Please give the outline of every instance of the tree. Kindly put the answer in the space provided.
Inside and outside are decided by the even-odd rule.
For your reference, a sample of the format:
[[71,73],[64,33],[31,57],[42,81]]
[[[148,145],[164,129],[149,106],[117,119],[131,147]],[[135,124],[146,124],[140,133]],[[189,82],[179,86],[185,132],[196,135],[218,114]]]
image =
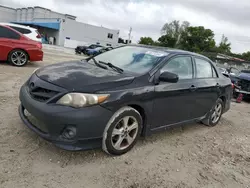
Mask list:
[[241,58],[245,60],[250,61],[250,51],[243,53]]
[[220,44],[219,42],[219,46],[217,48],[218,52],[221,53],[229,54],[231,51],[231,44],[228,40],[228,38],[223,35]]
[[206,51],[210,51],[210,49],[215,48],[215,44],[214,35],[213,31],[209,29],[205,29],[203,26],[199,26],[197,27],[188,27],[184,33],[183,31],[182,37],[180,41],[180,44],[182,49],[198,53]]
[[[172,45],[168,47],[173,47],[178,48],[180,47],[179,43],[180,43],[183,33],[185,33],[190,24],[189,22],[185,21],[180,24],[180,21],[175,20],[169,23],[164,24],[164,25],[161,30],[161,32],[162,36],[166,36],[161,39],[162,40],[165,42],[168,41],[170,42],[164,43],[162,45],[170,44]],[[171,43],[175,41],[174,45]]]
[[176,46],[177,40],[177,39],[171,36],[167,35],[164,35],[162,36],[158,39],[160,47],[161,46],[173,48]]
[[141,44],[148,45],[153,45],[154,43],[153,39],[150,37],[141,37],[139,42],[137,43]]

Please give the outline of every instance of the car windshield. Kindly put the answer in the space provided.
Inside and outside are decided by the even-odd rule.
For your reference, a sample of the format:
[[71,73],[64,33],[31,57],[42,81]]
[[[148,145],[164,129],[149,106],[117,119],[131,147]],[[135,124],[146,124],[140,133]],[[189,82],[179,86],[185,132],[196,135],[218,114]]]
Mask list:
[[95,50],[101,50],[102,48],[103,47],[99,47],[95,48]]
[[110,63],[126,71],[132,72],[140,74],[146,73],[159,63],[162,59],[168,55],[168,53],[163,51],[155,50],[150,48],[142,47],[130,46],[127,46],[123,47],[117,48],[99,55],[95,57],[96,61],[107,62],[105,63]]

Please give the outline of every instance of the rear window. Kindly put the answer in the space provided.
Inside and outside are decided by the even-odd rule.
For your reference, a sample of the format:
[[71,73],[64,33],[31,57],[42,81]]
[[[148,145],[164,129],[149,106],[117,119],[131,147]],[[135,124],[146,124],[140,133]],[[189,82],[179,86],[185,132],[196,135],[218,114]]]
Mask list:
[[0,38],[17,39],[16,40],[20,39],[20,35],[17,33],[8,28],[0,26]]
[[20,28],[21,27],[10,26],[10,27],[23,34],[29,34],[32,32],[28,29]]

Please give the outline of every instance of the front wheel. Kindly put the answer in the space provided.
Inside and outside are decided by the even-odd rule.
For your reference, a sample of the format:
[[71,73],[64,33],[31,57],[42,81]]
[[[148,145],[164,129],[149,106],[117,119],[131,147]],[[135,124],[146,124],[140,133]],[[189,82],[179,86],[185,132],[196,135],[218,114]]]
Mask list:
[[27,53],[22,50],[14,50],[11,52],[10,53],[8,57],[8,60],[12,65],[21,67],[22,66],[26,65],[28,62],[28,58],[29,60]]
[[211,109],[209,113],[207,118],[202,121],[202,123],[208,126],[212,127],[217,125],[221,118],[223,111],[223,106],[224,108],[223,101],[220,99],[219,98],[216,102],[215,106]]
[[103,137],[102,148],[106,153],[114,155],[121,155],[131,150],[136,143],[141,132],[142,126],[142,118],[139,112],[134,109],[135,108],[127,107],[123,107],[114,114],[109,121],[104,131]]

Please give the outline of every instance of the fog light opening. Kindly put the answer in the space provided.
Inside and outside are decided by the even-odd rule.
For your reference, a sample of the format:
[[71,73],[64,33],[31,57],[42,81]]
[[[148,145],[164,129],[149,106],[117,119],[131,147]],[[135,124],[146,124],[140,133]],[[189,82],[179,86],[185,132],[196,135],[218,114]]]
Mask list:
[[71,140],[75,138],[76,136],[76,128],[74,127],[66,127],[62,133],[62,137],[66,139]]

